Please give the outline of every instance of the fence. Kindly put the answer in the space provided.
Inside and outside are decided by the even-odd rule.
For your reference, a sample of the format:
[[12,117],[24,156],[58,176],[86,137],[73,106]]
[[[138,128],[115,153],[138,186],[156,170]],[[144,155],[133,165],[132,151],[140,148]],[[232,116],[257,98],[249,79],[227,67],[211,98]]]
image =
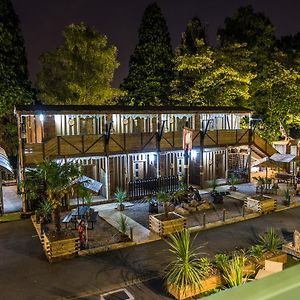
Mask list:
[[128,193],[129,197],[133,199],[137,199],[145,196],[153,194],[159,191],[170,192],[177,190],[179,187],[179,183],[178,176],[170,176],[166,177],[152,178],[131,181],[129,182]]

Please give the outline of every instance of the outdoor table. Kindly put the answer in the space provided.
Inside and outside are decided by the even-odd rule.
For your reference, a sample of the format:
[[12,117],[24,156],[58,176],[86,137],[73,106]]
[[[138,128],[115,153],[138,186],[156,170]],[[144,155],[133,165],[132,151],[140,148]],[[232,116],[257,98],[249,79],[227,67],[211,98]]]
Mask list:
[[78,208],[77,208],[72,211],[72,215],[73,219],[84,218],[86,217],[87,212],[89,208],[88,206],[82,206]]
[[277,172],[276,177],[278,180],[278,182],[282,182],[282,181],[288,184],[290,184],[288,183],[292,184],[294,180],[294,176],[292,174],[284,173],[278,173]]

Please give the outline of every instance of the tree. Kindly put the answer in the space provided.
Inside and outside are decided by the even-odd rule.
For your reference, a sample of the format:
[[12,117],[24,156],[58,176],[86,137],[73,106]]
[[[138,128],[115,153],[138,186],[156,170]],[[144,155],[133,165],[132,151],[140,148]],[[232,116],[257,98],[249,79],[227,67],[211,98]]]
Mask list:
[[16,121],[13,112],[15,104],[28,103],[32,101],[33,93],[28,79],[27,62],[24,44],[24,40],[21,32],[19,19],[14,10],[11,1],[7,0],[2,0],[0,3],[0,84],[0,142],[10,157],[17,154],[17,134]]
[[245,49],[244,45],[236,44],[227,46],[222,49],[216,49],[215,51],[205,44],[203,40],[197,40],[197,50],[196,54],[188,54],[176,56],[175,61],[176,78],[173,82],[173,99],[177,101],[181,104],[206,105],[243,105],[250,98],[249,88],[251,81],[255,76],[249,69],[252,63],[249,58],[250,52]]
[[170,87],[170,83],[173,78],[172,61],[172,51],[168,29],[164,18],[159,7],[156,3],[151,3],[145,10],[138,33],[139,40],[133,54],[130,59],[129,66],[129,74],[120,87],[129,94],[124,99],[124,103],[132,105],[161,105],[169,103]]
[[82,23],[80,24],[72,24],[66,27],[63,33],[64,41],[62,45],[55,49],[42,54],[40,58],[42,69],[37,78],[37,83],[40,90],[40,97],[44,103],[67,104],[111,104],[112,99],[118,96],[119,92],[111,88],[111,84],[115,70],[119,65],[116,59],[117,53],[116,47],[108,45],[107,36],[101,35],[93,29]]
[[274,46],[276,42],[274,26],[268,18],[264,14],[260,13],[255,13],[252,6],[250,5],[238,9],[237,13],[234,16],[225,18],[225,29],[219,29],[217,34],[218,34],[219,41],[221,46],[228,44],[232,44],[236,42],[241,43],[247,43],[249,48],[270,49]]
[[[71,192],[72,189],[75,182],[80,176],[80,172],[79,168],[76,164],[72,163],[66,163],[62,164],[52,161],[45,160],[44,162],[37,166],[36,170],[32,171],[29,171],[27,179],[25,179],[24,183],[24,187],[27,194],[27,198],[32,201],[40,200],[38,201],[41,202],[44,200],[48,201],[51,206],[54,213],[54,222],[57,234],[59,234],[61,229],[60,220],[60,209],[62,205],[62,200],[65,195]],[[46,197],[46,199],[39,199],[39,194],[41,195],[40,197]],[[31,202],[31,208],[36,206]]]
[[196,17],[195,17],[189,21],[187,25],[186,31],[183,34],[182,32],[181,41],[179,46],[176,50],[176,54],[178,55],[191,54],[196,54],[198,48],[197,45],[197,40],[203,40],[205,44],[207,43],[206,39],[206,35],[205,28],[201,23],[201,21]]

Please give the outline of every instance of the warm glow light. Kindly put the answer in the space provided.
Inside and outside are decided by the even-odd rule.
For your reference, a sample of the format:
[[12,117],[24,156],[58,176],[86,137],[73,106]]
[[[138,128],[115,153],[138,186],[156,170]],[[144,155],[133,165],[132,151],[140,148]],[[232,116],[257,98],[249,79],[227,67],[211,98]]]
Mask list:
[[42,123],[44,120],[44,115],[42,114],[39,115],[39,119]]
[[194,160],[196,159],[197,155],[197,151],[196,150],[192,150],[191,153],[191,159]]

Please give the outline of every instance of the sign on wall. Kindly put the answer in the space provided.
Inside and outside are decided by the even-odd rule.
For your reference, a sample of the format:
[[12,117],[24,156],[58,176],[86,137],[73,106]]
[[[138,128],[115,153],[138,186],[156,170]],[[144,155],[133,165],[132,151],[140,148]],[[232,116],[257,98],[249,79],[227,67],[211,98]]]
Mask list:
[[193,132],[190,128],[184,127],[183,130],[183,150],[190,151],[192,150]]

